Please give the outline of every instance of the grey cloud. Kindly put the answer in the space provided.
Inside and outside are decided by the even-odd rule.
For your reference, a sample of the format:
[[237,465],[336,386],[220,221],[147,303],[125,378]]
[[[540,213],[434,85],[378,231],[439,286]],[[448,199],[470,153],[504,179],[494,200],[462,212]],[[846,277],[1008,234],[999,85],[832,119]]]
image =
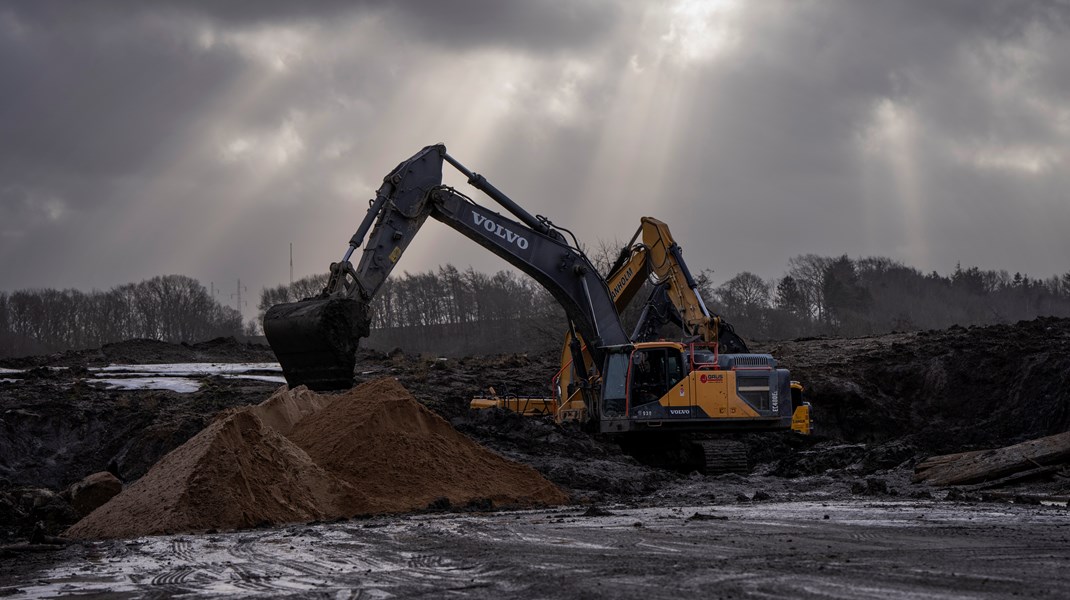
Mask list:
[[[0,289],[34,285],[100,287],[165,272],[182,272],[219,283],[240,276],[252,289],[284,280],[286,241],[297,242],[298,274],[323,269],[345,242],[383,173],[422,145],[444,140],[454,153],[527,207],[573,229],[586,242],[629,235],[643,213],[668,220],[695,268],[713,267],[724,277],[745,269],[776,276],[792,255],[804,252],[897,255],[914,234],[898,209],[895,165],[869,164],[861,145],[882,102],[889,101],[916,119],[911,156],[920,192],[921,231],[936,269],[965,263],[1050,274],[1070,253],[1050,224],[1066,217],[1066,176],[1053,169],[1030,174],[971,163],[948,153],[957,146],[1052,147],[1065,167],[1068,132],[1050,121],[1050,111],[1067,110],[1070,66],[1066,2],[741,3],[739,46],[725,57],[685,64],[658,56],[663,30],[639,27],[666,17],[668,6],[626,2],[346,2],[0,3],[0,80],[11,82],[0,99],[0,215],[9,234],[0,238]],[[299,58],[278,73],[254,51],[279,52],[275,31],[299,33]],[[479,249],[458,243],[428,259],[496,268]],[[996,254],[982,235],[1024,236],[1030,245]],[[502,55],[520,67],[508,96],[501,88]],[[640,99],[625,82],[642,80],[662,87]],[[1015,90],[997,90],[1000,67],[1019,79]],[[415,271],[435,265],[412,258],[402,268]],[[58,249],[78,248],[60,261]],[[645,101],[649,113],[630,110]]]
[[551,0],[537,0],[526,2],[504,2],[492,0],[463,0],[452,2],[422,2],[415,0],[389,3],[385,5],[392,22],[401,29],[412,29],[416,37],[447,48],[498,46],[545,52],[572,51],[602,42],[625,11],[619,3],[602,0],[589,0],[562,3]]
[[[59,0],[38,0],[32,3],[14,3],[13,8],[26,18],[42,22],[97,23],[113,19],[115,15],[163,14],[200,16],[227,27],[239,27],[307,22],[325,23],[361,16],[384,17],[400,42],[422,40],[448,48],[464,48],[501,46],[549,51],[587,46],[597,43],[612,27],[626,10],[620,3],[609,0],[578,0],[567,2],[548,0],[505,1],[497,0],[454,0],[447,2],[420,0],[320,0],[314,2],[295,2],[291,0],[164,0],[148,3],[112,0],[72,3]],[[393,49],[388,44],[380,50],[388,55]]]
[[214,108],[211,101],[232,83],[242,67],[241,61],[227,49],[195,50],[174,24],[124,19],[93,29],[27,23],[19,35],[0,38],[0,79],[13,83],[0,98],[0,137],[6,140],[0,151],[0,165],[21,171],[29,169],[107,176],[138,170],[149,161],[165,157],[180,137]]

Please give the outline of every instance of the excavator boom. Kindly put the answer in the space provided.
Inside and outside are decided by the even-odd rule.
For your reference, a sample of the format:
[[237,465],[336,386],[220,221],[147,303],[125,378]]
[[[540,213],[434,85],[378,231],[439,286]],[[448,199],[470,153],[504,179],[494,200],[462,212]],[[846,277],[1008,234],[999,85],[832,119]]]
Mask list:
[[[499,256],[540,283],[563,306],[573,328],[593,344],[591,351],[597,365],[602,363],[604,349],[631,345],[605,283],[575,242],[568,244],[564,235],[545,218],[530,215],[480,175],[473,173],[447,154],[443,144],[426,147],[393,170],[385,179],[341,261],[332,265],[328,285],[317,298],[272,307],[265,316],[264,331],[290,385],[306,384],[314,389],[343,389],[352,386],[354,355],[360,337],[368,335],[368,305],[428,217],[437,219]],[[471,183],[521,220],[516,221],[484,207],[454,189],[441,184],[444,161],[461,171]],[[355,269],[348,260],[363,245],[363,253]]]

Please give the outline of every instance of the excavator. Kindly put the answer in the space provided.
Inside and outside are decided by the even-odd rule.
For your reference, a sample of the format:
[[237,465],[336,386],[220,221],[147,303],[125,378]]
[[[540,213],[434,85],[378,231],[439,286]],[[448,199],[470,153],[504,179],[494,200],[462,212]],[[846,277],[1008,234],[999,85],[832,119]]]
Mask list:
[[[629,241],[621,250],[606,279],[618,313],[623,314],[646,282],[653,284],[630,338],[639,347],[657,340],[665,325],[672,325],[681,340],[700,342],[706,349],[725,354],[749,354],[746,343],[723,317],[709,312],[698,289],[697,283],[683,258],[681,248],[675,241],[666,223],[650,217],[643,217],[639,227]],[[572,332],[566,332],[561,355],[561,367],[551,381],[552,398],[536,398],[513,396],[499,397],[491,386],[491,397],[473,399],[470,407],[475,409],[500,408],[530,416],[552,415],[557,422],[589,422],[580,387],[574,384],[576,370],[572,364]],[[792,403],[792,431],[806,435],[811,433],[810,404],[802,401],[802,385],[793,379],[790,383]],[[716,447],[718,455],[745,456],[746,447],[722,438],[698,443],[703,454],[714,455],[707,447]],[[722,458],[719,468],[706,461],[706,471],[744,471],[744,464],[725,464]],[[589,372],[593,369],[592,359],[581,338],[580,353]],[[745,424],[737,421],[721,421],[720,431],[730,432]],[[734,419],[738,414],[730,408],[725,418]],[[709,425],[698,425],[696,431],[710,429]]]
[[[631,336],[633,342],[654,342],[663,326],[671,323],[680,330],[680,339],[699,342],[708,347],[715,344],[721,353],[749,353],[746,344],[720,316],[710,313],[697,289],[697,283],[683,259],[682,250],[673,238],[666,223],[650,217],[642,217],[640,225],[631,239],[622,249],[616,261],[610,269],[607,281],[618,313],[623,314],[645,282],[652,281],[653,287]],[[566,332],[561,357],[561,368],[555,377],[552,388],[558,406],[557,417],[559,421],[575,420],[586,421],[580,390],[574,383],[576,370],[572,364],[572,332]],[[593,369],[592,359],[581,338],[579,354],[583,357],[588,372]],[[642,242],[636,243],[641,234]]]
[[[672,302],[694,340],[633,342],[623,326],[613,291],[585,255],[573,233],[545,217],[530,214],[481,175],[471,172],[439,144],[425,147],[387,174],[340,261],[330,264],[328,283],[317,297],[270,307],[264,318],[264,331],[290,386],[305,385],[314,390],[346,389],[352,387],[357,343],[370,332],[369,304],[428,217],[438,220],[497,255],[545,287],[566,312],[568,330],[569,377],[560,387],[562,403],[571,407],[591,431],[608,434],[633,434],[700,431],[786,431],[792,428],[791,376],[770,355],[741,353],[729,344],[720,352],[719,318],[710,316],[699,296],[692,306],[690,297]],[[467,178],[467,182],[503,207],[514,219],[487,208],[456,189],[442,184],[442,170],[447,163]],[[673,246],[647,247],[649,265],[660,265]],[[695,283],[685,269],[678,273],[685,281],[673,289],[694,291]],[[350,260],[358,248],[363,250],[356,268]],[[625,280],[615,296],[630,289]]]
[[[697,284],[683,259],[681,248],[674,240],[666,223],[650,217],[643,217],[639,227],[621,250],[606,279],[615,307],[622,316],[648,280],[654,284],[631,336],[633,342],[655,341],[661,328],[670,323],[680,330],[682,339],[698,340],[706,344],[717,341],[720,352],[748,353],[747,345],[719,315],[710,315],[697,289]],[[565,333],[561,356],[561,368],[553,379],[554,399],[525,398],[513,396],[501,397],[490,387],[491,397],[473,399],[471,408],[503,408],[532,416],[554,414],[559,422],[572,421],[586,422],[580,389],[570,385],[577,373],[572,364],[571,331]],[[580,339],[580,351],[589,372],[595,367],[585,345]],[[562,391],[568,389],[570,393],[563,396]]]

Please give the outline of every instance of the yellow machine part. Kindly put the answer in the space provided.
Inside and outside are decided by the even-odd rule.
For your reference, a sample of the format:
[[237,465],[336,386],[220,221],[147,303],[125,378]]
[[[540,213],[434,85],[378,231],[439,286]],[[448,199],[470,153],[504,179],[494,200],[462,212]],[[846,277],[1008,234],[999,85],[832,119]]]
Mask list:
[[797,407],[793,413],[791,430],[804,435],[810,435],[812,432],[812,422],[809,402]]
[[793,402],[799,404],[793,412],[792,423],[792,431],[805,435],[812,435],[812,422],[810,404],[807,402],[802,402],[803,387],[801,383],[793,380],[790,384],[792,394]]
[[710,370],[695,370],[674,386],[662,403],[668,400],[668,406],[692,404],[702,409],[706,414],[715,419],[750,418],[761,416],[736,394],[736,373],[732,371]]
[[718,336],[719,318],[704,314],[699,297],[695,291],[688,286],[682,266],[672,254],[670,248],[676,244],[667,226],[663,221],[648,217],[641,217],[641,228],[643,241],[648,253],[646,260],[651,272],[658,281],[668,283],[668,293],[672,302],[684,323],[686,331],[700,335],[705,342],[717,342]]
[[556,411],[556,405],[553,399],[547,398],[523,398],[512,397],[508,398],[476,398],[471,401],[470,408],[477,409],[499,408],[509,410],[527,416],[553,415]]

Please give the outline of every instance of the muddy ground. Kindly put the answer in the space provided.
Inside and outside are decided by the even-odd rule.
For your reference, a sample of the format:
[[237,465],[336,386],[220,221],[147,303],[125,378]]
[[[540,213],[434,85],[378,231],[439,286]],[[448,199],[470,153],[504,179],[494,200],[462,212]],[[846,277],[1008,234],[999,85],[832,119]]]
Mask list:
[[[751,447],[754,475],[709,477],[642,465],[615,444],[545,420],[496,411],[468,412],[467,402],[492,384],[502,394],[545,396],[556,367],[555,356],[506,355],[457,359],[362,351],[357,359],[358,380],[395,376],[421,401],[454,423],[455,427],[501,454],[533,466],[567,491],[580,508],[515,517],[526,524],[513,524],[508,514],[396,517],[377,522],[374,535],[363,522],[189,538],[189,545],[221,545],[223,552],[246,552],[239,541],[244,534],[264,543],[291,536],[328,552],[353,551],[354,544],[371,552],[336,566],[340,574],[366,562],[389,576],[328,578],[323,572],[280,577],[279,582],[306,577],[363,589],[413,594],[445,574],[400,585],[406,555],[448,575],[443,585],[462,585],[453,579],[476,568],[479,582],[468,595],[553,596],[537,585],[519,583],[532,575],[534,555],[552,556],[557,543],[571,569],[598,575],[606,587],[578,576],[561,585],[593,597],[657,596],[647,586],[667,573],[688,573],[679,579],[682,592],[721,586],[724,595],[773,595],[761,582],[768,575],[780,586],[790,579],[785,573],[800,575],[796,596],[873,596],[961,589],[966,596],[1005,596],[1033,572],[1065,594],[1067,583],[1047,572],[1051,560],[1067,560],[1065,498],[1070,496],[1069,472],[999,491],[965,493],[910,484],[910,472],[915,461],[928,455],[999,446],[1070,429],[1070,320],[1040,319],[1014,325],[896,334],[856,339],[807,339],[753,344],[757,351],[771,351],[806,387],[819,435],[749,435],[740,438]],[[0,374],[0,543],[26,540],[38,522],[38,534],[54,535],[78,517],[58,492],[93,471],[109,470],[128,483],[143,475],[157,459],[202,429],[220,409],[263,401],[278,385],[267,381],[202,377],[200,390],[193,392],[103,390],[88,375],[90,369],[114,363],[264,362],[274,358],[266,347],[222,339],[193,346],[131,340],[96,350],[0,362],[0,367],[21,372]],[[208,581],[225,580],[240,590],[273,593],[274,577],[257,573],[280,561],[285,552],[260,565],[254,555],[245,567],[229,570],[168,558],[165,541],[76,545],[56,553],[22,554],[4,560],[0,568],[0,592],[26,590],[37,596],[58,591],[41,583],[86,561],[112,561],[136,570],[141,561],[172,561],[181,584],[209,593]],[[652,531],[573,518],[587,506],[605,507],[647,525],[658,520],[644,511],[670,507],[728,511],[731,525],[681,520],[650,539],[633,534]],[[790,515],[813,510],[813,501],[837,507],[853,515],[850,526],[803,525]],[[665,541],[676,536],[716,558],[716,569]],[[501,558],[500,540],[540,540],[510,558]],[[388,561],[374,551],[385,531],[400,531]],[[121,573],[90,570],[89,580],[147,583]],[[807,573],[822,564],[843,577],[817,582]],[[901,570],[869,586],[864,572],[877,568]],[[423,526],[442,532],[421,552]],[[1022,573],[986,567],[1008,558]],[[949,548],[962,552],[933,552],[945,537]],[[928,519],[938,512],[946,522],[932,527]],[[446,539],[451,553],[432,553]],[[796,545],[774,541],[789,532]],[[488,572],[509,575],[488,584]]]
[[1070,595],[1070,575],[1065,568],[1070,555],[1070,529],[1063,509],[953,503],[798,500],[731,505],[613,508],[606,514],[587,516],[582,508],[468,515],[421,515],[193,536],[162,536],[70,547],[6,590],[30,597],[51,597],[76,593],[111,597],[217,597],[231,594],[331,598],[448,597],[497,598],[805,598],[1064,598]]

